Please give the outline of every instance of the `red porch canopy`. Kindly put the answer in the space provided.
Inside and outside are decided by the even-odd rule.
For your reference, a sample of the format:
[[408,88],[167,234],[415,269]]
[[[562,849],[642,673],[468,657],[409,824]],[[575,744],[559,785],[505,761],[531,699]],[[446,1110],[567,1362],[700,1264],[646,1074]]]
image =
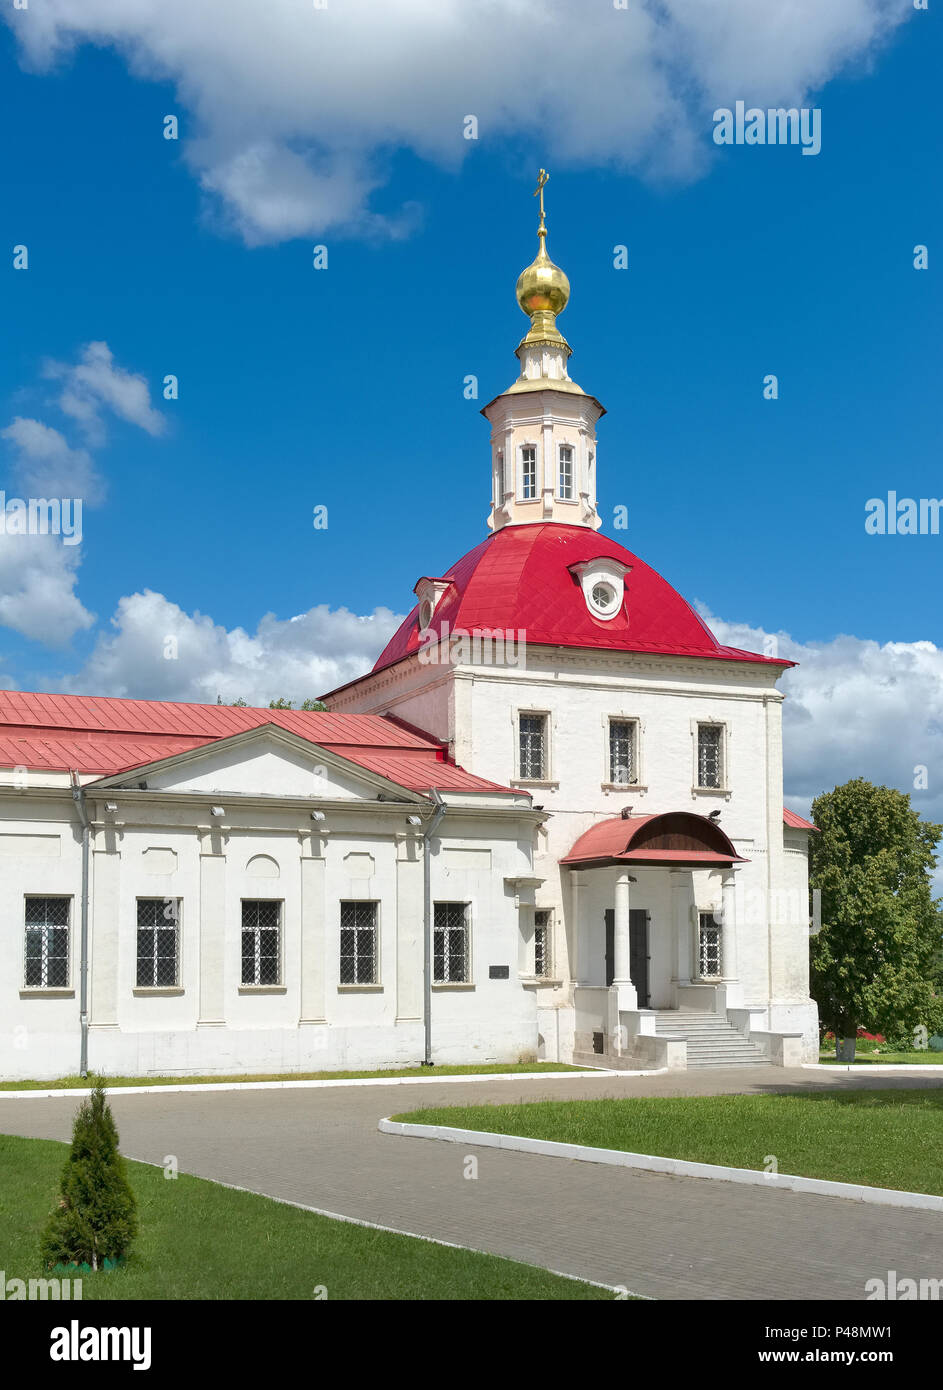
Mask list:
[[672,865],[682,867],[728,867],[736,863],[748,862],[736,853],[732,843],[720,826],[708,818],[689,812],[676,811],[627,818],[615,817],[597,823],[581,835],[561,863],[572,868],[632,863],[640,865]]

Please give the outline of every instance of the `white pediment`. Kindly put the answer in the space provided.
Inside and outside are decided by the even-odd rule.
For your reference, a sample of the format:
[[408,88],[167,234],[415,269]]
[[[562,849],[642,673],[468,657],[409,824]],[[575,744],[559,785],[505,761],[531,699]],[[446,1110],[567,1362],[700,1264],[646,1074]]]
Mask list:
[[[389,788],[392,784],[334,754],[282,730],[253,730],[101,781],[100,786],[145,785],[148,791],[189,792],[205,797],[242,796],[284,798],[309,798],[344,801],[376,800],[378,787]],[[404,799],[415,799],[411,793],[402,792]]]

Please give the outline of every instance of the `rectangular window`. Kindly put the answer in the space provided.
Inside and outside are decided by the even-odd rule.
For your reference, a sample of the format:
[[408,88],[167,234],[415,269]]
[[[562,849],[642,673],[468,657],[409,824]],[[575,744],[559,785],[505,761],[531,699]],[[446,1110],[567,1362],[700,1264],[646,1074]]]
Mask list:
[[434,907],[433,954],[433,980],[437,983],[469,983],[468,904],[459,902],[437,902]]
[[566,500],[573,500],[573,448],[568,445],[560,445],[559,450],[559,474],[558,478],[559,498]]
[[638,783],[637,757],[637,725],[635,721],[611,719],[609,723],[609,783],[617,785],[634,785]]
[[340,909],[340,984],[376,984],[378,980],[377,964],[378,960],[377,939],[378,904],[374,901],[341,901]]
[[546,736],[547,716],[538,714],[520,714],[519,719],[519,778],[540,781],[546,780],[547,768],[547,740]]
[[550,910],[536,910],[535,917],[534,957],[535,962],[534,971],[536,978],[548,978],[552,975],[551,934],[552,916]]
[[178,932],[179,902],[175,898],[137,899],[136,985],[140,988],[173,987],[178,986]]
[[521,495],[523,499],[534,499],[537,495],[536,468],[536,446],[523,446],[521,450]]
[[71,900],[67,897],[27,897],[25,903],[25,988],[69,988],[69,929]]
[[697,764],[698,788],[721,788],[723,784],[723,727],[716,724],[698,724]]
[[719,978],[722,973],[721,925],[717,922],[711,913],[699,913],[699,972],[701,978]]
[[242,900],[242,967],[241,980],[243,985],[276,985],[280,983],[280,949],[281,903],[277,900]]

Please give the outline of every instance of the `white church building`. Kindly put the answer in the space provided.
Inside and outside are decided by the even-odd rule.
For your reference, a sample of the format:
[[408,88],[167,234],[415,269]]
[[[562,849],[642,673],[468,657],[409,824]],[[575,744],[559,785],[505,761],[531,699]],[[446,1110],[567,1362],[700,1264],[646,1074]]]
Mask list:
[[809,995],[808,823],[783,807],[781,659],[722,646],[680,594],[640,559],[598,531],[596,429],[604,407],[569,377],[570,349],[555,323],[570,294],[566,275],[548,259],[542,205],[537,259],[519,277],[516,296],[531,325],[517,350],[520,376],[482,411],[491,426],[489,536],[442,574],[417,579],[415,606],[367,675],[324,696],[326,713],[0,691],[0,1078],[54,1078],[84,1069],[141,1076],[281,1072],[546,1059],[627,1068],[800,1063],[817,1059],[817,1010]]

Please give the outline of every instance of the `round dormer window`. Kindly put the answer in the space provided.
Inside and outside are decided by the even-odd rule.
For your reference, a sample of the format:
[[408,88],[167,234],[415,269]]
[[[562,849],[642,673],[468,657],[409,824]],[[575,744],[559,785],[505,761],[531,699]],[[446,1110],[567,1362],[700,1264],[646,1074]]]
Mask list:
[[611,622],[618,619],[622,612],[626,593],[626,576],[631,572],[631,566],[626,565],[614,557],[602,555],[590,561],[580,562],[570,567],[570,571],[579,582],[586,607],[592,617],[603,622]]
[[431,620],[433,612],[433,608],[432,604],[429,600],[425,600],[420,606],[419,613],[419,626],[421,631],[427,629]]
[[592,604],[602,613],[609,614],[616,602],[617,596],[615,589],[610,583],[598,582],[593,587],[591,593]]

